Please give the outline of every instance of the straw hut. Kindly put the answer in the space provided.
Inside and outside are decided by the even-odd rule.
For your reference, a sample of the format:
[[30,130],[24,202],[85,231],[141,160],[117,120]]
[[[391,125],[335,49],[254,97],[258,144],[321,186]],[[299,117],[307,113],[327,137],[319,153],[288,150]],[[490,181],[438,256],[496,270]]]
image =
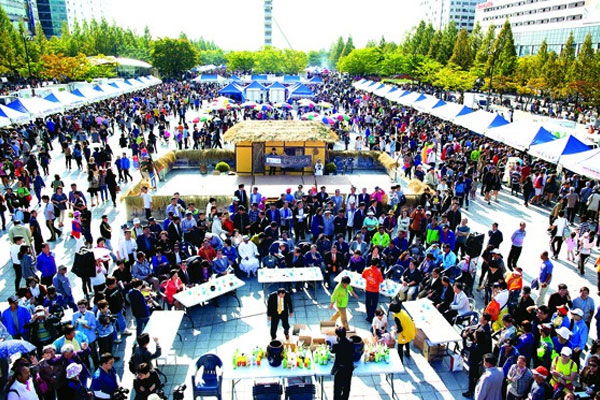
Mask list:
[[[310,157],[310,166],[285,168],[286,173],[299,175],[307,173],[313,173],[313,166],[319,158],[325,164],[327,144],[339,141],[338,137],[334,132],[321,122],[313,121],[280,121],[268,120],[266,121],[246,121],[239,123],[227,131],[224,136],[225,141],[234,143],[236,156],[236,170],[238,174],[263,174],[271,168],[265,164],[265,154],[269,155],[274,147],[277,155],[282,156],[287,160],[307,163],[307,156]],[[281,169],[276,166],[276,171],[280,174]]]

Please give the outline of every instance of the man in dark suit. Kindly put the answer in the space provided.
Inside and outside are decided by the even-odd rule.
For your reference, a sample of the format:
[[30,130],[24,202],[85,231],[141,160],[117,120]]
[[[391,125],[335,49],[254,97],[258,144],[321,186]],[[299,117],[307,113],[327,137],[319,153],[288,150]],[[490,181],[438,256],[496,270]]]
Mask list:
[[325,266],[324,283],[328,289],[331,285],[331,275],[336,276],[346,265],[346,260],[343,253],[339,252],[337,246],[334,244],[331,249],[331,251],[326,253],[323,258]]
[[179,269],[178,275],[184,285],[192,285],[192,279],[188,270],[187,262],[183,261],[180,266],[180,271]]
[[275,292],[271,293],[268,298],[267,311],[267,315],[268,319],[271,323],[271,327],[270,332],[272,340],[275,340],[279,322],[281,320],[284,331],[285,338],[289,341],[289,330],[290,326],[289,321],[289,317],[293,317],[293,307],[290,293],[281,287]]
[[183,232],[180,223],[180,217],[175,215],[172,221],[169,225],[167,229],[168,237],[171,244],[182,241],[182,236]]
[[354,346],[346,337],[346,329],[343,327],[337,327],[335,331],[337,338],[337,342],[332,347],[331,352],[335,354],[335,358],[331,373],[334,377],[334,400],[347,400],[349,397],[351,385],[352,374],[354,367],[353,362]]
[[137,237],[137,240],[136,240],[139,251],[143,251],[148,257],[152,257],[155,253],[155,249],[156,241],[150,231],[150,227],[146,225],[143,229],[143,234]]
[[247,234],[250,228],[250,222],[248,214],[246,212],[246,206],[239,206],[237,212],[233,218],[234,229],[236,229],[243,235]]
[[253,235],[262,232],[264,232],[267,227],[269,226],[270,222],[268,218],[266,217],[265,212],[261,210],[260,212],[259,210],[259,216],[257,220],[252,224],[250,230]]
[[272,222],[276,222],[277,226],[281,225],[280,224],[281,217],[280,212],[277,208],[275,203],[270,203],[270,208],[266,211],[266,215],[268,219]]
[[439,312],[443,313],[449,309],[450,305],[454,299],[454,292],[450,280],[446,275],[442,279],[442,287],[439,293],[439,295],[436,299],[432,299],[432,301],[436,306]]
[[244,206],[247,210],[248,206],[248,196],[246,191],[244,188],[244,184],[239,184],[238,186],[238,190],[234,191],[234,196],[238,198],[239,200],[239,204]]
[[293,225],[294,233],[296,241],[304,240],[305,236],[306,228],[309,217],[309,211],[304,207],[304,203],[302,201],[298,201],[296,206],[293,211],[294,220]]
[[366,204],[364,205],[370,204],[370,196],[367,192],[367,188],[363,188],[361,193],[358,196],[358,201],[359,205],[362,203]]
[[418,298],[422,298],[426,297],[431,300],[434,301],[439,298],[442,288],[442,279],[440,276],[441,268],[434,268],[428,278],[424,282],[418,295]]
[[304,256],[302,256],[300,247],[296,247],[293,251],[288,253],[286,259],[286,267],[291,268],[301,268],[305,266],[305,260]]

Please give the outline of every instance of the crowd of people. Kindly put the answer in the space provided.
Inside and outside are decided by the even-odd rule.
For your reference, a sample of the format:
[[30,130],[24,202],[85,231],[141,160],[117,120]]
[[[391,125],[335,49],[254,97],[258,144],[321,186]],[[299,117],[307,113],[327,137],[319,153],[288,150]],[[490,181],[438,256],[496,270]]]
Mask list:
[[[248,191],[241,184],[228,205],[188,203],[176,192],[164,211],[153,207],[151,193],[157,183],[151,157],[162,146],[199,149],[221,146],[223,132],[240,120],[250,118],[300,118],[310,107],[272,109],[214,108],[206,122],[189,122],[186,113],[215,98],[218,86],[171,82],[1,132],[0,177],[7,191],[0,199],[0,216],[10,244],[10,259],[15,272],[14,293],[2,315],[1,336],[28,340],[36,350],[10,364],[0,359],[10,398],[110,398],[119,386],[113,347],[129,334],[125,312],[134,320],[137,348],[128,367],[135,375],[136,399],[161,394],[161,376],[151,361],[161,353],[147,351],[151,338],[142,331],[156,307],[183,308],[174,296],[183,289],[229,273],[245,280],[254,279],[259,268],[316,267],[322,271],[325,288],[331,292],[332,319],[348,330],[348,295],[357,296],[348,279],[334,280],[343,270],[358,273],[366,280],[365,310],[374,338],[388,344],[396,341],[400,358],[410,357],[410,343],[417,331],[401,303],[424,297],[464,336],[463,351],[469,367],[469,386],[464,396],[480,399],[566,398],[581,390],[593,396],[599,389],[600,342],[590,340],[589,329],[598,313],[588,287],[580,287],[578,297],[572,299],[564,282],[549,296],[555,260],[566,242],[566,260],[576,262],[582,275],[597,240],[600,189],[595,183],[573,174],[553,172],[553,166],[435,118],[356,91],[347,78],[331,74],[315,98],[332,103],[331,112],[343,111],[352,118],[334,123],[346,149],[383,151],[402,162],[404,175],[421,181],[424,189],[417,197],[406,194],[401,186],[353,188],[343,195],[337,188],[290,187],[276,201],[268,201],[256,185]],[[463,212],[474,200],[484,207],[495,207],[509,157],[521,159],[508,169],[508,188],[527,205],[551,207],[549,251],[540,254],[539,276],[528,285],[523,281],[521,253],[528,231],[525,221],[515,228],[494,222],[485,235],[475,234]],[[140,170],[152,183],[141,191],[145,217],[133,219],[133,224],[114,228],[105,214],[97,232],[90,225],[101,204],[111,201],[116,207],[116,193]],[[51,244],[68,236],[77,240],[77,249],[93,248],[91,269],[74,277],[67,266],[58,265]],[[301,283],[282,288],[268,298],[273,339],[280,321],[287,339],[293,307],[290,294],[305,289]],[[69,192],[61,176],[48,177],[54,145],[65,158],[64,170],[76,169],[87,176],[87,189],[71,183]],[[400,293],[387,308],[395,323],[389,330],[378,286],[386,278],[400,283]],[[337,387],[341,393],[348,393],[348,365],[343,366]],[[508,239],[512,245],[505,261],[499,245]],[[82,279],[83,297],[74,294],[74,279]],[[120,150],[112,149],[107,139],[118,134]],[[475,293],[482,291],[484,306],[476,308]],[[80,266],[86,252],[78,252],[73,269]]]

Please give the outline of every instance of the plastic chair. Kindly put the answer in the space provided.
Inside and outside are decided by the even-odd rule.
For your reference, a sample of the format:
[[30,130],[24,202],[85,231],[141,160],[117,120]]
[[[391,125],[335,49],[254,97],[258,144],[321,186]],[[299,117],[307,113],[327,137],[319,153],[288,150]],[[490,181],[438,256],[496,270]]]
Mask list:
[[[192,376],[193,395],[195,400],[198,397],[214,396],[221,400],[222,382],[222,371],[217,372],[217,367],[222,370],[223,364],[220,358],[214,354],[208,353],[201,356],[196,362],[194,374]],[[196,376],[201,367],[203,370],[201,380],[196,381]]]
[[314,400],[316,391],[314,384],[307,384],[301,383],[287,386],[285,392],[285,400]]
[[278,383],[258,383],[253,386],[253,400],[280,400],[282,392],[282,386]]

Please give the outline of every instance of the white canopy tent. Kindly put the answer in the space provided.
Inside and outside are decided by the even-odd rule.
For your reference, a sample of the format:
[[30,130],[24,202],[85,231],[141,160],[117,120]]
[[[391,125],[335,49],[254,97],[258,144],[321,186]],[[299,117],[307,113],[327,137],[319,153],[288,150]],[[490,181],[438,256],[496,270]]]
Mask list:
[[30,98],[19,98],[15,100],[11,103],[11,107],[15,106],[19,111],[24,112],[26,111],[34,117],[44,117],[48,115],[63,112],[64,108],[61,104],[52,102],[38,97],[32,97]]
[[381,97],[385,97],[385,96],[389,91],[393,89],[393,87],[388,85],[385,85],[385,86],[375,91],[374,94]]
[[[552,141],[532,146],[529,149],[529,154],[533,156],[552,163],[558,163],[561,156],[571,154],[580,153],[586,150],[586,146],[574,136],[569,135],[569,136]],[[575,147],[575,150],[570,149]],[[589,147],[587,147],[588,151]]]
[[[430,113],[431,109],[442,101],[434,96],[429,95],[425,95],[426,98],[422,100],[414,102],[413,105],[414,108],[422,112]],[[443,105],[443,100],[442,103]]]
[[572,171],[589,177],[593,179],[600,180],[600,155],[597,155],[586,159],[580,162],[577,166],[577,170],[572,170]]
[[518,121],[505,125],[488,129],[485,133],[485,136],[508,145],[519,150],[527,150],[542,127],[541,124],[526,120],[518,120]]
[[454,121],[455,124],[463,127],[480,134],[484,134],[485,132],[499,116],[499,115],[495,113],[491,113],[483,110],[477,110],[477,111],[456,117]]
[[26,122],[31,119],[30,115],[27,113],[17,111],[12,108],[6,106],[2,104],[0,104],[0,110],[8,119],[14,123],[22,123]]
[[[596,148],[590,150],[573,154],[567,155],[561,157],[559,163],[566,169],[578,174],[588,175],[583,167],[584,163],[589,160],[597,165],[600,161],[600,148]],[[600,172],[595,176],[592,177],[595,179],[600,179]]]
[[5,117],[0,117],[0,127],[5,127],[11,125],[11,120]]
[[417,92],[411,92],[411,93],[398,97],[396,101],[401,104],[407,106],[412,106],[416,100],[418,100],[422,95],[424,98],[424,94]]
[[74,108],[82,106],[85,104],[85,99],[81,97],[74,95],[70,92],[66,91],[61,91],[59,92],[53,93],[45,97],[45,99],[50,101],[54,101],[53,98],[55,99],[66,108]]
[[461,104],[450,102],[446,102],[446,104],[442,106],[431,109],[431,115],[439,118],[444,120],[453,121],[459,113],[459,112],[465,107]]
[[93,89],[93,87],[89,86],[85,86],[77,89],[76,90],[80,93],[90,102],[94,102],[99,101],[105,98],[106,98],[106,93],[104,92]]

